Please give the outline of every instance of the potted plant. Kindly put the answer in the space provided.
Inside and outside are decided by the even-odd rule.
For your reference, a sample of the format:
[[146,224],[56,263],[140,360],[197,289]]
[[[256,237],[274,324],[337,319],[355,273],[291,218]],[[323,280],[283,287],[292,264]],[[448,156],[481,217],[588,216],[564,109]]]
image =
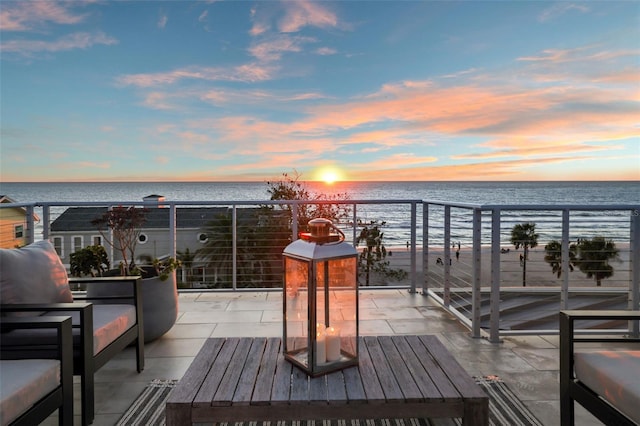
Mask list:
[[[176,276],[176,271],[180,266],[180,262],[172,257],[151,260],[151,265],[136,265],[135,260],[135,250],[142,227],[146,221],[147,208],[142,208],[118,206],[108,210],[91,222],[102,236],[105,242],[119,252],[121,259],[118,269],[106,271],[101,271],[103,276],[123,275],[127,276],[138,275],[142,276],[144,328],[145,343],[154,340],[165,334],[174,325],[177,318],[178,306],[178,298]],[[130,289],[123,284],[113,283],[108,286],[89,286],[87,290],[87,296],[116,296],[130,293]],[[82,273],[88,270],[79,267],[75,270],[72,266],[72,274],[76,271]]]
[[87,276],[98,277],[104,276],[110,268],[110,264],[107,253],[103,246],[99,245],[92,245],[76,251],[70,255],[70,274],[77,277]]

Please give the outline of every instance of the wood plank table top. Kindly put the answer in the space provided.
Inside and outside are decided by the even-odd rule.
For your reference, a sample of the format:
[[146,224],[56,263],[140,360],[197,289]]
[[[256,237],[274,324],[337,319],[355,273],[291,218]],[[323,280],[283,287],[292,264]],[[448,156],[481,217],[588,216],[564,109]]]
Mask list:
[[417,418],[462,417],[464,425],[488,425],[488,397],[435,336],[360,336],[359,365],[313,378],[283,358],[281,338],[211,338],[207,340],[179,383],[169,396],[166,406],[166,424],[182,426],[200,422],[344,419]]

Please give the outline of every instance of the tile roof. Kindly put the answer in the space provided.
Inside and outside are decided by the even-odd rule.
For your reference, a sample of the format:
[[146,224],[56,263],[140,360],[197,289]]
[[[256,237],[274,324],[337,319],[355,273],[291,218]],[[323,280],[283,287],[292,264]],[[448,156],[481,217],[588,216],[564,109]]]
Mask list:
[[[51,232],[76,231],[91,231],[97,229],[95,225],[91,224],[91,221],[103,214],[107,209],[107,207],[72,207],[67,209],[57,218],[51,224]],[[206,226],[206,224],[221,214],[228,214],[229,209],[226,207],[195,207],[193,208],[176,208],[176,224],[177,228],[200,228]],[[169,227],[169,208],[148,208],[147,219],[141,229],[165,229]]]

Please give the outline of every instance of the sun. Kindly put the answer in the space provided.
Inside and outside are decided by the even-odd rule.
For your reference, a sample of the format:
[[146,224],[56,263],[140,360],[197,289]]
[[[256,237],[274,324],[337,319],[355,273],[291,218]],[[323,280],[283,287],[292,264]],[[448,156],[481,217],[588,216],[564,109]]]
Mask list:
[[317,180],[322,181],[325,183],[330,185],[336,182],[341,180],[341,175],[339,171],[334,168],[323,168],[317,172]]

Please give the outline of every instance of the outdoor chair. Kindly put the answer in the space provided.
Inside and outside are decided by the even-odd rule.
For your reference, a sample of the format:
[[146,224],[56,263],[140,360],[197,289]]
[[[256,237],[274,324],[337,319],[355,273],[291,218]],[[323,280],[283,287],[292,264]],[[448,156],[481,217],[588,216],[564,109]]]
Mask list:
[[14,352],[4,353],[4,345],[0,345],[0,425],[31,426],[42,422],[58,409],[59,426],[73,426],[73,363],[72,326],[70,317],[49,317],[0,318],[1,333],[19,329],[46,329],[54,331],[56,335],[56,355],[54,359],[16,358]]
[[[82,426],[93,422],[95,412],[94,401],[94,373],[129,345],[135,344],[137,371],[141,372],[144,367],[144,350],[141,280],[132,280],[133,292],[130,304],[123,304],[121,296],[117,302],[96,305],[88,302],[74,302],[68,283],[68,278],[66,270],[50,241],[39,241],[19,249],[0,249],[0,293],[2,315],[30,315],[51,316],[68,315],[72,317],[74,357],[73,365],[74,375],[80,375],[82,415]],[[2,334],[3,351],[14,351],[16,356],[27,357],[36,355],[41,358],[45,353],[40,345],[44,342],[54,343],[54,335],[45,330],[15,330]],[[55,351],[50,351],[47,357],[52,357]],[[109,285],[103,282],[97,285]]]
[[560,312],[560,399],[561,417],[560,421],[563,426],[573,426],[575,422],[574,402],[578,403],[605,424],[612,425],[640,425],[640,344],[637,328],[630,326],[626,335],[593,334],[577,333],[578,328],[586,322],[597,322],[609,324],[624,321],[633,321],[637,327],[640,319],[640,311],[622,310],[606,310],[602,311],[584,310],[565,310]]

